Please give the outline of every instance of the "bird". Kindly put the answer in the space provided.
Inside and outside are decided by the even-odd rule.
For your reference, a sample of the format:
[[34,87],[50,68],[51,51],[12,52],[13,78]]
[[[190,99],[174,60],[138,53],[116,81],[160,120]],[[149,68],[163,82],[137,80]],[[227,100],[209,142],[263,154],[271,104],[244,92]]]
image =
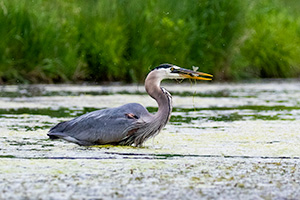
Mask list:
[[186,78],[200,80],[212,80],[213,75],[205,73],[182,68],[175,65],[166,63],[158,66],[149,72],[145,80],[145,91],[158,103],[158,111],[154,114],[149,113],[145,107],[138,103],[130,103],[117,107],[98,110],[82,115],[71,120],[62,122],[51,128],[47,134],[51,140],[62,139],[82,146],[105,145],[121,145],[141,147],[146,140],[157,135],[167,123],[170,118],[172,110],[172,96],[166,89],[160,86],[161,81],[164,79],[184,79]]

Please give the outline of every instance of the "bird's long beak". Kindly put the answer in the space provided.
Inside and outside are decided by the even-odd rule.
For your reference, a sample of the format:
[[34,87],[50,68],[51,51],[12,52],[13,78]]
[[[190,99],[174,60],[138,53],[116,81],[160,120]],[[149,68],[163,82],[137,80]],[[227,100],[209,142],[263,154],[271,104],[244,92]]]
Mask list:
[[[181,68],[177,69],[176,69],[178,74],[182,77],[187,78],[201,80],[212,80],[213,75],[201,72],[199,72],[187,69]],[[202,77],[205,76],[207,77]],[[212,78],[209,78],[210,77]]]

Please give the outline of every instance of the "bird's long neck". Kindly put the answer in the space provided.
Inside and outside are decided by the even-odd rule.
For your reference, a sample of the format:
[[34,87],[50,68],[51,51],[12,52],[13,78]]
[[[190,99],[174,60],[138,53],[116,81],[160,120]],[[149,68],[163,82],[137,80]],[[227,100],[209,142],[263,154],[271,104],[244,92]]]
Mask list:
[[158,110],[156,114],[154,115],[155,119],[155,120],[159,120],[163,125],[164,126],[169,120],[171,114],[172,108],[172,98],[170,94],[165,89],[160,87],[160,83],[162,79],[156,76],[154,72],[150,72],[147,77],[145,81],[145,88],[148,94],[157,101],[158,105]]

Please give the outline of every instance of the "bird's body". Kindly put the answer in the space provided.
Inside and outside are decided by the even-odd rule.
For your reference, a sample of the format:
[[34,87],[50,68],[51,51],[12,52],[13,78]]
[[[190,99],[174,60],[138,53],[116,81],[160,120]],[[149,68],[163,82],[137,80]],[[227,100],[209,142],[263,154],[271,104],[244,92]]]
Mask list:
[[[50,131],[50,136],[62,137],[64,139],[83,145],[107,144],[116,143],[114,144],[122,143],[136,132],[136,127],[140,124],[139,120],[141,115],[146,116],[150,114],[147,111],[142,105],[135,103],[131,103],[116,108],[112,108],[100,110],[95,111],[78,117],[69,121],[60,123],[54,127]],[[115,131],[117,128],[118,132]]]
[[[137,103],[130,103],[119,107],[100,110],[88,113],[68,121],[62,122],[50,129],[48,136],[52,139],[56,139],[60,138],[64,140],[86,146],[103,144],[130,145],[141,146],[143,142],[159,133],[162,128],[166,125],[170,118],[172,107],[172,98],[168,91],[160,87],[160,81],[164,78],[171,68],[174,71],[182,68],[168,64],[164,64],[151,71],[148,75],[145,81],[145,88],[149,95],[157,101],[158,105],[158,111],[154,114],[149,113],[145,107]],[[194,76],[200,72],[195,72],[183,69],[184,76],[191,75],[186,73],[196,73],[191,77],[198,77],[198,79],[209,80],[209,79]],[[206,75],[208,74],[201,73],[201,75]]]

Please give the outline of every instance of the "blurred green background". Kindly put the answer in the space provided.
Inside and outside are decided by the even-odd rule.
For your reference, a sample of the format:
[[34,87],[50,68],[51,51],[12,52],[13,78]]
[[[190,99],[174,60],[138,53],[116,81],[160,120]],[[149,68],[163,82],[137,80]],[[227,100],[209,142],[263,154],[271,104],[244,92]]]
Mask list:
[[142,82],[150,69],[162,63],[171,63],[187,68],[198,66],[200,71],[214,74],[216,80],[222,81],[231,80],[241,80],[255,78],[273,78],[300,77],[300,0],[155,0],[35,0],[0,0],[0,83],[48,83],[89,81],[98,82],[114,81],[131,82]]

